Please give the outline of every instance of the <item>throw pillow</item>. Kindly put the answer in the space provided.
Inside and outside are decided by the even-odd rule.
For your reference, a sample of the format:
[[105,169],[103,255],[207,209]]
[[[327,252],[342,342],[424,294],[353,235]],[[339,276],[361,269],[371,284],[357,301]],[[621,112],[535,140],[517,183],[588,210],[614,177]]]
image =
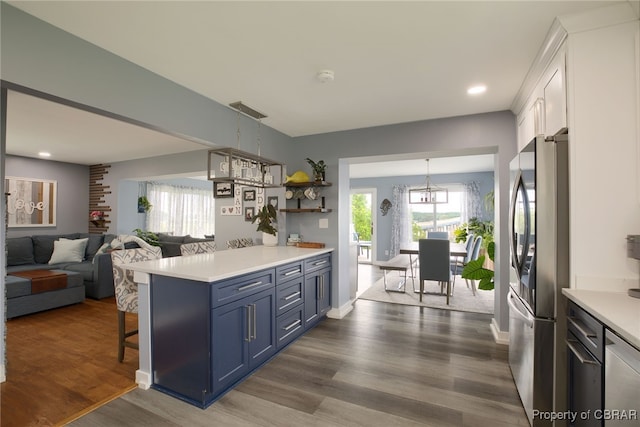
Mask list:
[[84,258],[86,245],[87,245],[88,238],[78,239],[73,240],[61,239],[54,242],[54,247],[52,256],[48,263],[49,265],[67,262],[82,262]]

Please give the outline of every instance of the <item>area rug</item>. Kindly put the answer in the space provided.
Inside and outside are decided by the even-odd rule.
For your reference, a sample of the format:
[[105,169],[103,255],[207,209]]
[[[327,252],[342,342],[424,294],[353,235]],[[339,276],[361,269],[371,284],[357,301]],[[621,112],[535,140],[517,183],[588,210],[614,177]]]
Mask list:
[[[465,280],[457,276],[453,294],[450,298],[450,304],[446,305],[446,296],[440,293],[440,286],[437,282],[425,281],[425,292],[421,303],[419,299],[419,293],[413,291],[411,278],[407,279],[405,293],[385,292],[383,278],[378,280],[358,298],[363,299],[391,303],[460,311],[494,314],[494,290],[490,291],[477,290],[475,297],[471,289],[466,286]],[[387,287],[392,289],[397,288],[402,277],[389,272],[387,279],[388,283]],[[415,285],[419,290],[419,282],[416,278]]]

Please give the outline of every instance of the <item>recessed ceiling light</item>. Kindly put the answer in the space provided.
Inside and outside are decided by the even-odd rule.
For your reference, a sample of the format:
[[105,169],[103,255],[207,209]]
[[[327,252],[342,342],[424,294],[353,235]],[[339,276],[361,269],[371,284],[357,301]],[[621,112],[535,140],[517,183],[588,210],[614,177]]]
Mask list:
[[51,153],[47,152],[40,152],[37,154],[41,157],[51,157]]
[[485,85],[479,85],[471,87],[467,90],[468,95],[475,95],[480,94],[485,92],[487,88]]

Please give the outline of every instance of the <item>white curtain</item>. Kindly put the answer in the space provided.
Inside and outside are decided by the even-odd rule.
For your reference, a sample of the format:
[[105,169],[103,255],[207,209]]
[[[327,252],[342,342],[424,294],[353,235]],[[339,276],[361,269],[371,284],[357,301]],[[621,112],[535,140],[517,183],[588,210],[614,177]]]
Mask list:
[[155,232],[171,232],[175,235],[190,235],[194,237],[202,237],[214,234],[214,224],[215,220],[214,201],[212,190],[153,182],[147,182],[146,187],[147,197],[152,206],[151,210],[146,214],[146,229]]
[[392,225],[391,248],[391,257],[398,255],[401,247],[406,245],[412,241],[412,220],[409,205],[409,186],[405,185],[398,185],[393,187]]
[[482,205],[478,182],[474,181],[464,184],[465,189],[464,194],[464,200],[462,206],[463,209],[461,221],[464,223],[469,221],[469,219],[475,217],[481,219],[482,215]]

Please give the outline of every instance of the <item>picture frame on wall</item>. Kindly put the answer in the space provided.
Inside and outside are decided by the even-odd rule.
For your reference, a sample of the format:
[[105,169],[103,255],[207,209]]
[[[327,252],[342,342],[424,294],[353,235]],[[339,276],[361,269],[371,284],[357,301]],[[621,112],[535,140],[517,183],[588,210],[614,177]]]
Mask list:
[[243,195],[243,200],[246,201],[255,201],[256,199],[256,193],[255,189],[250,189],[252,190],[244,190]]
[[214,198],[230,198],[234,196],[234,184],[225,182],[214,182]]
[[253,207],[245,207],[244,212],[245,221],[249,221],[248,222],[252,221],[253,218],[255,214],[255,208]]
[[5,190],[7,194],[7,223],[9,228],[26,227],[56,227],[57,197],[57,181],[32,178],[15,177],[7,176],[5,179]]
[[277,211],[278,207],[278,196],[270,196],[267,198],[267,202],[270,206],[271,204]]

